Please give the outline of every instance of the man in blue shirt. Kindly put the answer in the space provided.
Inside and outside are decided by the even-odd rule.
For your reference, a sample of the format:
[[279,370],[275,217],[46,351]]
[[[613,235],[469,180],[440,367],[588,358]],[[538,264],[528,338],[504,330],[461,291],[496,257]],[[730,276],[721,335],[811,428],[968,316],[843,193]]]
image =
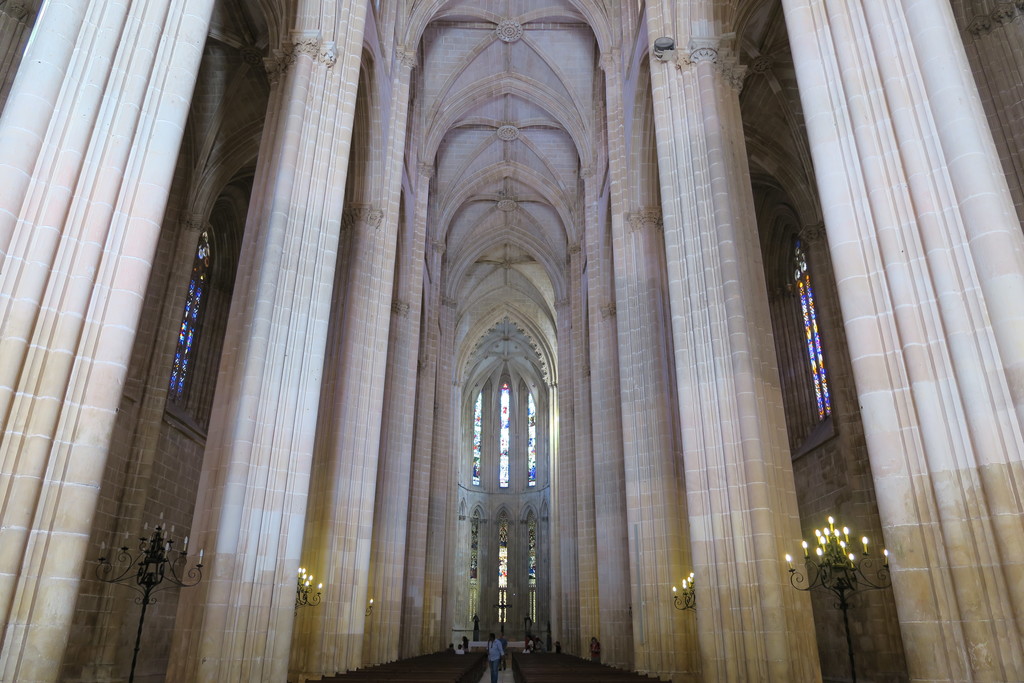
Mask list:
[[491,683],[498,683],[499,670],[499,666],[503,659],[505,652],[502,642],[496,639],[493,631],[489,638],[487,648],[487,655],[490,668],[491,679]]

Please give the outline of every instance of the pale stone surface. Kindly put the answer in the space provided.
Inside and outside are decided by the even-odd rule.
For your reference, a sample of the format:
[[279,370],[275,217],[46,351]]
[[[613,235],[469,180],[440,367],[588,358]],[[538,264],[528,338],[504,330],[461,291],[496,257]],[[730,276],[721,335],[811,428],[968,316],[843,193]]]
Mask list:
[[[0,543],[0,679],[84,681],[125,680],[137,621],[126,589],[92,580],[92,557],[126,543],[160,515],[205,551],[202,583],[162,595],[147,613],[138,676],[149,680],[298,681],[438,649],[471,632],[474,609],[484,633],[503,628],[517,641],[531,614],[534,631],[580,656],[598,636],[604,662],[677,680],[843,680],[849,675],[840,615],[825,598],[791,590],[782,556],[833,512],[892,550],[894,589],[865,596],[850,615],[859,676],[868,681],[1021,679],[1022,459],[1024,248],[1021,228],[1021,4],[995,0],[592,1],[161,0],[147,3],[0,0]],[[792,259],[795,238],[807,249],[832,400],[831,415],[818,415]],[[182,397],[167,390],[200,229],[211,234],[211,264]],[[498,487],[498,382],[511,384],[509,488]],[[490,400],[482,422],[482,483],[471,482],[472,402],[482,389]],[[319,606],[294,608],[291,591],[299,565],[326,583]],[[505,624],[498,619],[498,516],[510,520]],[[537,487],[527,485],[526,395],[537,400]],[[692,570],[697,576],[697,613],[675,610],[670,589]],[[470,581],[470,520],[480,514],[477,579]],[[536,585],[529,580],[528,519],[537,523]]]

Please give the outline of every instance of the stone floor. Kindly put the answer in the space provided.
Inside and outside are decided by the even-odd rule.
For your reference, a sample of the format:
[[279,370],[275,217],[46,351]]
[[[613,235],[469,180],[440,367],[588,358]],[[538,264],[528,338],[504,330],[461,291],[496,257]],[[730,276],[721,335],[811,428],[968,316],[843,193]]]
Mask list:
[[[506,669],[501,671],[499,671],[498,683],[513,683],[514,680],[511,665]],[[480,680],[479,683],[490,683],[490,672],[489,666]]]

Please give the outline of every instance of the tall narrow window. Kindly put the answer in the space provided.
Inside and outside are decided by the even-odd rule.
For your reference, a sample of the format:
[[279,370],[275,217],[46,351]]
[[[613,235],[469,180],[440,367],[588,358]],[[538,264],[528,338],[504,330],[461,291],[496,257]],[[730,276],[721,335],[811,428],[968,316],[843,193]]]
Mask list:
[[473,444],[472,467],[472,483],[475,485],[480,485],[481,459],[482,418],[482,411],[483,393],[481,390],[476,400],[474,409],[473,426]]
[[473,615],[478,614],[478,589],[479,539],[480,517],[479,510],[475,510],[471,520],[470,525],[470,551],[469,584],[470,588],[469,595],[469,618],[472,619]]
[[528,581],[529,603],[529,614],[531,621],[536,622],[537,565],[537,518],[531,510],[527,518],[528,536]]
[[536,418],[535,403],[532,394],[528,393],[527,413],[528,437],[527,452],[528,486],[535,486],[537,482],[537,460],[536,437]]
[[799,293],[808,358],[816,397],[819,420],[831,414],[830,396],[827,381],[827,377],[819,331],[816,318],[816,307],[807,260],[801,241],[796,239],[794,251],[794,281]]
[[509,464],[510,424],[510,390],[507,383],[503,383],[500,392],[500,430],[499,453],[499,487],[505,488],[509,486],[510,469]]
[[506,513],[502,512],[499,518],[498,555],[498,621],[503,625],[506,621],[507,612],[508,578],[508,556],[509,534],[509,522]]
[[170,398],[175,401],[182,400],[190,375],[193,348],[197,341],[207,286],[210,262],[210,245],[207,231],[203,231],[200,235],[193,266],[171,373],[169,386]]

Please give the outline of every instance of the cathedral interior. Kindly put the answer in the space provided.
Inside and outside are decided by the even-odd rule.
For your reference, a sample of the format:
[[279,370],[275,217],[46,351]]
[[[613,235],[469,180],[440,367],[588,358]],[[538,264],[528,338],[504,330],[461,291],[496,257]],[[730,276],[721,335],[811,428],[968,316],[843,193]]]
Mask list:
[[[601,639],[603,663],[669,681],[1024,681],[1024,2],[1017,0],[379,0],[0,0],[0,681],[108,682],[137,681],[305,681],[443,649],[450,642],[533,632],[584,658],[592,636]],[[171,576],[149,603],[112,579],[147,544]],[[841,568],[860,577],[841,598],[824,583]]]

